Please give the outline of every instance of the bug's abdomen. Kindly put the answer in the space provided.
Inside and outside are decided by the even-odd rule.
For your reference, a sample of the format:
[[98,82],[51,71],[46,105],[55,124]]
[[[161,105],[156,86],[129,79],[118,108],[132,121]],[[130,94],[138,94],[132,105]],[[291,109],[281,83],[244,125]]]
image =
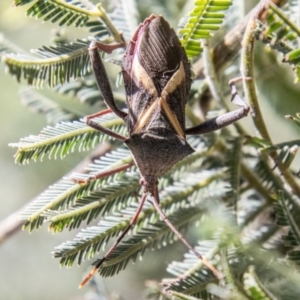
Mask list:
[[134,134],[125,142],[131,151],[138,168],[143,176],[150,176],[158,178],[167,172],[177,163],[185,157],[194,152],[194,151],[185,139],[173,134],[169,131],[164,129],[159,129],[152,132],[151,130],[145,133]]

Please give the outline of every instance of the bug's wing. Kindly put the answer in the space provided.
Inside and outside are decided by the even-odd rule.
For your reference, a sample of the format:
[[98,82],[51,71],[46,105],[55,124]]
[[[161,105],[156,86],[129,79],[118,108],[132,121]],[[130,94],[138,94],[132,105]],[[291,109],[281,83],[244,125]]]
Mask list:
[[122,65],[128,105],[129,111],[128,127],[131,134],[138,133],[142,131],[158,128],[165,128],[184,138],[184,110],[191,83],[191,77],[190,66],[184,51],[175,32],[162,17],[153,15],[141,24],[127,48]]

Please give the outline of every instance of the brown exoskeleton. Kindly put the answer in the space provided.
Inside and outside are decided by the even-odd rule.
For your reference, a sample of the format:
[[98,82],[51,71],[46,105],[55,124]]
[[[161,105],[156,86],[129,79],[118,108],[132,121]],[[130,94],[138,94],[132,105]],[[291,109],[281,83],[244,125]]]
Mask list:
[[[193,249],[167,218],[159,205],[159,195],[157,185],[159,177],[163,175],[182,159],[194,152],[186,140],[186,135],[193,134],[201,134],[219,129],[232,123],[247,115],[250,109],[248,105],[237,95],[234,85],[232,85],[232,102],[241,107],[235,111],[229,112],[191,128],[185,128],[185,107],[192,81],[190,65],[184,50],[175,32],[163,17],[152,15],[140,25],[127,47],[122,63],[122,72],[125,85],[128,113],[119,109],[115,103],[109,81],[98,50],[109,51],[109,45],[92,42],[89,49],[91,61],[98,85],[109,109],[99,113],[86,117],[86,123],[93,128],[124,142],[131,150],[134,162],[114,169],[91,176],[88,181],[104,177],[126,169],[135,164],[139,170],[141,177],[140,182],[143,187],[143,192],[139,206],[129,225],[102,259],[98,260],[94,268],[81,284],[81,288],[100,267],[135,223],[148,195],[157,211],[171,229],[179,238],[216,276],[220,277],[220,273],[209,262]],[[92,118],[102,115],[111,111],[124,120],[128,131],[128,137],[120,135],[94,122]],[[77,180],[78,183],[86,183],[86,181]]]

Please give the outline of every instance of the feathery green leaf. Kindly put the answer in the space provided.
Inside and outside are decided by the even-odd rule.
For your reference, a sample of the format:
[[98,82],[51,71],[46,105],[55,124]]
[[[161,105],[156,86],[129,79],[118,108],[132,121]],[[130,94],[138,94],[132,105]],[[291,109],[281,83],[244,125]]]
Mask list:
[[201,45],[201,39],[205,39],[211,37],[211,31],[214,31],[218,29],[222,23],[225,15],[221,12],[228,9],[233,2],[229,0],[194,0],[194,7],[192,11],[189,15],[190,16],[184,27],[179,30],[180,40],[189,58],[198,57],[202,50]]
[[[102,212],[106,214],[114,203],[128,195],[127,190],[123,185],[133,184],[133,181],[137,182],[137,180],[131,176],[125,178],[119,174],[111,175],[99,180],[92,181],[88,184],[77,184],[71,179],[87,178],[81,174],[75,174],[70,178],[63,178],[61,181],[50,187],[43,193],[31,204],[22,213],[21,217],[27,221],[23,228],[29,228],[29,230],[38,229],[45,221],[50,219],[52,222],[51,227],[53,231],[60,231],[68,225],[70,229],[77,227],[78,223],[88,217],[88,222]],[[132,160],[130,153],[127,149],[119,149],[102,157],[98,164],[102,170],[109,169],[113,166],[121,165]],[[65,213],[66,209],[74,206],[75,213],[71,210]],[[76,208],[79,210],[83,207],[84,211],[76,214]],[[100,191],[96,192],[99,187],[102,187]],[[121,195],[120,191],[123,191],[125,195]],[[87,212],[89,213],[85,216],[81,216]],[[110,196],[111,202],[107,201]],[[114,184],[115,188],[111,189]],[[136,189],[139,185],[134,186]],[[119,188],[116,184],[120,184]]]
[[[138,204],[132,204],[119,213],[104,218],[97,227],[92,227],[91,230],[84,231],[72,242],[68,242],[60,246],[56,256],[62,257],[61,264],[70,266],[78,256],[79,263],[84,259],[93,257],[100,248],[102,244],[106,242],[111,238],[117,235],[127,227],[131,218],[136,210]],[[179,227],[182,222],[188,222],[189,218],[185,218],[181,215],[183,207],[187,207],[189,214],[202,214],[204,207],[199,210],[195,208],[198,202],[204,203],[210,199],[219,197],[227,190],[221,185],[217,191],[215,187],[214,177],[205,179],[200,173],[197,177],[189,178],[177,183],[173,188],[169,187],[163,192],[164,196],[160,202],[162,208],[168,216],[178,213],[175,223],[178,222]],[[168,237],[173,237],[173,233],[171,233],[164,222],[158,221],[158,217],[154,208],[147,203],[137,221],[132,239],[136,242],[122,243],[116,250],[116,258],[112,258],[113,262],[107,261],[102,272],[107,276],[112,273],[114,274],[119,269],[125,267],[131,258],[136,258],[137,252],[129,252],[123,256],[121,249],[137,244],[138,238],[140,245],[136,250],[143,251],[145,245],[140,235],[139,231],[142,226],[147,225],[145,229],[146,233],[140,233],[150,235],[148,230],[151,223],[154,227],[152,228],[155,238],[150,238],[148,242],[154,242],[158,237],[163,238],[166,233]],[[158,228],[155,230],[155,222],[159,222]],[[188,208],[192,205],[192,210]],[[106,265],[108,269],[105,271]],[[186,186],[187,182],[190,185]]]
[[[23,139],[18,143],[11,143],[10,147],[17,147],[18,151],[15,155],[15,161],[20,164],[29,163],[32,159],[33,161],[42,160],[46,155],[49,159],[53,158],[55,159],[59,157],[63,158],[67,155],[74,152],[77,148],[78,151],[86,151],[96,146],[100,142],[110,139],[110,137],[95,130],[88,126],[84,122],[78,121],[72,122],[62,122],[53,127],[48,126],[37,136],[32,135]],[[95,122],[99,122],[103,126],[111,129],[121,134],[125,133],[125,128],[121,119],[117,118],[114,114],[109,114],[96,119]]]
[[36,59],[36,57],[17,54],[6,54],[4,57],[4,61],[7,66],[8,71],[11,75],[15,76],[18,81],[25,79],[29,85],[37,86],[41,86],[46,82],[51,87],[61,84],[68,81],[72,78],[81,77],[90,71],[90,62],[88,52],[89,41],[78,40],[77,42],[66,45],[60,45],[48,47],[43,47],[40,49],[33,51],[41,57]]
[[250,298],[250,299],[257,300],[276,300],[277,298],[272,295],[260,281],[255,273],[254,268],[249,266],[249,270],[244,274],[244,287],[248,294]]
[[[165,280],[164,283],[168,287],[165,289],[180,292],[184,292],[188,294],[193,295],[201,296],[201,292],[206,290],[207,283],[215,282],[215,278],[211,272],[204,266],[202,262],[191,253],[186,253],[183,262],[173,262],[168,266],[167,271],[171,274],[177,278],[169,280]],[[206,258],[209,262],[214,257],[220,252],[220,248],[217,240],[207,240],[199,242],[199,246],[194,248]]]
[[[115,208],[115,203],[130,203],[133,196],[133,192],[139,190],[140,186],[136,177],[131,175],[120,176],[120,173],[108,176],[102,179],[92,181],[86,184],[79,184],[75,185],[71,178],[84,180],[90,175],[132,162],[132,157],[129,150],[123,146],[114,151],[106,154],[87,167],[88,174],[73,174],[70,179],[65,178],[47,190],[22,213],[22,218],[28,220],[24,227],[31,231],[36,228],[37,229],[42,225],[44,220],[51,221],[50,228],[53,232],[60,231],[67,227],[70,229],[77,228],[86,218],[88,223],[100,214],[103,215],[107,213],[111,207]],[[172,181],[178,179],[184,170],[189,166],[195,166],[201,163],[201,157],[205,157],[209,144],[203,142],[202,138],[196,137],[189,138],[190,143],[196,150],[193,154],[187,157],[174,166],[170,174],[172,174]],[[159,188],[167,186],[170,182],[167,174],[160,182]],[[97,189],[101,186],[101,190]],[[36,220],[41,218],[43,220]]]
[[[59,26],[75,24],[75,26],[83,26],[88,21],[90,17],[102,17],[102,11],[98,9],[92,2],[86,1],[70,0],[66,1],[60,0],[37,0],[27,11],[27,16],[34,16],[38,18],[42,18],[46,21],[56,22],[60,21]],[[34,0],[15,0],[14,3],[15,6],[19,6],[27,4]]]
[[[287,235],[282,236],[284,243],[287,247],[298,247],[300,244],[300,222],[299,224],[300,210],[299,199],[295,199],[293,196],[288,194],[283,191],[279,191],[277,198],[278,203],[275,206],[276,213],[277,219],[277,224],[281,226],[289,226],[289,231]],[[299,254],[300,254],[299,249],[295,251],[290,251],[288,254],[289,259],[299,266],[300,265]]]
[[300,53],[298,41],[300,37],[300,28],[294,23],[280,10],[272,3],[270,3],[270,8],[268,12],[267,26],[258,23],[257,28],[257,32],[256,34],[257,38],[268,44],[273,48],[281,52],[284,56],[283,62],[290,63],[294,71],[295,77],[295,82],[298,82],[300,79]]

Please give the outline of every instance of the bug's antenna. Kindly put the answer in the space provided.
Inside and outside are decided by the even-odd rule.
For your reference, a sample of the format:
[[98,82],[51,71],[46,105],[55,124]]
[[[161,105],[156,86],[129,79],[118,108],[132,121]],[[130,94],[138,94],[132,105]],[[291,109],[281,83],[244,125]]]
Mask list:
[[182,235],[174,226],[169,220],[159,205],[159,195],[157,186],[156,185],[155,191],[151,197],[152,203],[159,214],[163,220],[188,249],[192,252],[202,261],[205,266],[213,272],[216,277],[220,280],[224,277],[222,273],[219,271],[207,260],[189,244],[186,240]]
[[137,209],[135,213],[130,222],[130,223],[111,247],[104,256],[104,257],[97,262],[95,266],[91,271],[84,279],[81,283],[80,282],[79,288],[81,288],[86,285],[86,284],[93,276],[101,266],[109,257],[110,255],[118,245],[127,233],[134,225],[135,224],[142,209],[144,204],[147,197],[147,193],[143,192],[141,200]]

